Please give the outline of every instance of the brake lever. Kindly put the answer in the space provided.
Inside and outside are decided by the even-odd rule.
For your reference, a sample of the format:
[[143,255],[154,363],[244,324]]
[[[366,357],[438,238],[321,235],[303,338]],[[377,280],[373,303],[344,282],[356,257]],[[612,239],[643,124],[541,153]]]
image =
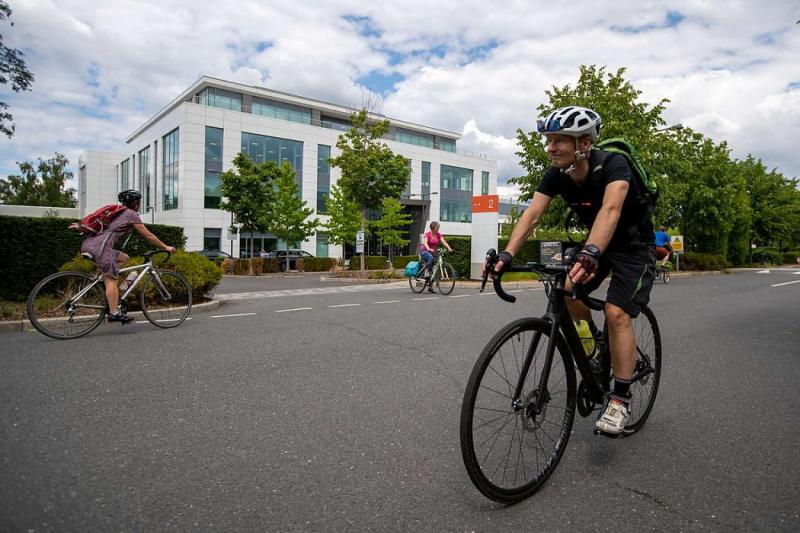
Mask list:
[[490,271],[493,270],[496,263],[498,259],[498,255],[495,249],[489,249],[487,252],[485,265],[481,286],[479,292],[483,293],[489,277]]

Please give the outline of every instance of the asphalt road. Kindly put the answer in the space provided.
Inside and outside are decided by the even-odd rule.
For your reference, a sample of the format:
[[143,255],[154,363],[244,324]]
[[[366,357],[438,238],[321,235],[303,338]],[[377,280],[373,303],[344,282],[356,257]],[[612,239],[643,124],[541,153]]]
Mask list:
[[197,314],[175,330],[159,330],[148,324],[105,325],[81,340],[55,342],[35,332],[0,334],[0,531],[147,531],[152,530],[377,531],[665,531],[800,531],[800,412],[798,408],[800,309],[800,276],[791,270],[680,278],[654,288],[652,302],[664,339],[663,379],[654,411],[643,430],[631,438],[611,440],[592,435],[592,420],[577,418],[565,456],[543,489],[528,501],[507,508],[484,499],[471,484],[462,464],[458,438],[459,414],[465,382],[478,353],[494,332],[514,318],[542,312],[543,291],[523,289],[512,306],[473,289],[459,288],[450,297],[414,295],[404,286],[341,287],[322,294],[306,291],[237,296],[214,312]]

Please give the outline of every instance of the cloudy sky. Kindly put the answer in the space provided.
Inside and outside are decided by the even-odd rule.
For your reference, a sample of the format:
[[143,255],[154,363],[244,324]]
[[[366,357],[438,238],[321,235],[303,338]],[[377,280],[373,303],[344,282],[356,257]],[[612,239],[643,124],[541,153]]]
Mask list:
[[64,153],[74,165],[80,153],[88,149],[118,151],[125,137],[203,74],[357,107],[369,91],[378,95],[378,109],[385,115],[464,134],[459,149],[484,153],[499,163],[499,183],[522,173],[516,155],[515,129],[531,130],[546,88],[576,82],[580,64],[607,65],[610,71],[626,66],[627,76],[650,104],[669,97],[666,121],[687,125],[718,141],[727,141],[737,159],[751,153],[788,176],[800,176],[800,23],[800,5],[796,0],[742,1],[680,0],[657,2],[636,0],[545,2],[530,0],[499,1],[447,0],[238,1],[234,2],[91,0],[9,0],[14,26],[0,22],[0,33],[8,46],[22,49],[35,79],[32,92],[17,94],[0,85],[0,100],[10,104],[18,132],[11,140],[0,138],[0,177],[17,170],[15,162]]

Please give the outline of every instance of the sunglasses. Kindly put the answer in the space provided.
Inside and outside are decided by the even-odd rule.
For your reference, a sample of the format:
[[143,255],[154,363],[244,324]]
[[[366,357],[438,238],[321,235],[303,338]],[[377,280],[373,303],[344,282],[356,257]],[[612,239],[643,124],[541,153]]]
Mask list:
[[546,124],[544,120],[539,119],[536,123],[538,133],[553,133],[561,131],[562,127],[560,121],[557,119],[555,119]]

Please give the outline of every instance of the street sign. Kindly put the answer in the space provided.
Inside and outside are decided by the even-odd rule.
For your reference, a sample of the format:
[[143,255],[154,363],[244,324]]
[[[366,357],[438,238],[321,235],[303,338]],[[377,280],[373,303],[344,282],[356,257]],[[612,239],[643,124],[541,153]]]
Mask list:
[[364,231],[359,231],[357,232],[356,241],[356,253],[360,254],[364,252]]
[[499,212],[499,196],[495,194],[493,195],[472,196],[472,213],[484,213]]
[[232,232],[229,227],[226,233],[227,240],[228,240],[232,241],[237,239],[237,233]]
[[679,254],[684,252],[684,241],[682,235],[675,235],[671,237],[671,243],[672,249],[674,253]]
[[552,258],[557,254],[562,253],[562,245],[560,241],[540,241],[540,262],[546,264],[555,262]]

